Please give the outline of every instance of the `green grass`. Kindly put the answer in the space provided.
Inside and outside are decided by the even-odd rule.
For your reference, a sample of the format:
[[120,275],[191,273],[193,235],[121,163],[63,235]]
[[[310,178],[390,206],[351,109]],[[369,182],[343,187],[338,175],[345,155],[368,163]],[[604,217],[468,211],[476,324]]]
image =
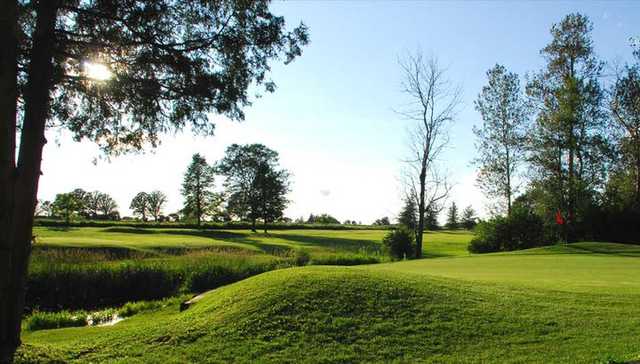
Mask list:
[[[237,281],[269,270],[306,264],[323,265],[352,265],[377,263],[386,259],[380,252],[380,242],[386,231],[379,230],[280,230],[267,234],[236,230],[207,230],[116,227],[53,228],[37,227],[34,231],[37,241],[32,255],[26,299],[28,310],[94,309],[124,304],[131,300],[151,300],[189,292],[200,292]],[[440,232],[425,234],[429,256],[465,254],[465,243],[470,237],[469,232]]]
[[[271,253],[292,249],[306,249],[312,254],[351,253],[375,253],[380,251],[380,244],[386,230],[284,230],[272,231],[267,234],[238,230],[214,230],[133,228],[129,227],[81,228],[58,228],[36,227],[33,234],[37,236],[37,246],[48,247],[107,248],[125,248],[147,253],[165,249],[223,248],[242,249],[260,253]],[[444,256],[467,255],[466,245],[472,236],[468,231],[441,231],[425,233],[425,256]]]
[[480,362],[511,363],[599,363],[634,360],[640,356],[640,247],[619,244],[583,243],[534,249],[518,252],[469,256],[462,249],[469,235],[438,233],[449,238],[437,244],[439,249],[428,253],[439,258],[352,267],[306,267],[272,271],[208,292],[188,310],[179,313],[177,304],[133,316],[111,327],[91,327],[36,331],[25,333],[19,362],[58,360],[77,362],[326,362],[389,362],[475,363]]

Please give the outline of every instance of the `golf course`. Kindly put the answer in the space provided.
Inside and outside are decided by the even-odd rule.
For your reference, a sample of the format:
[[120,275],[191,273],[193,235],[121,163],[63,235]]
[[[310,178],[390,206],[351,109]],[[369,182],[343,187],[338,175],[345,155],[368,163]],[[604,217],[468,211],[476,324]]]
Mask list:
[[[472,233],[464,231],[441,231],[425,233],[425,259],[344,267],[313,265],[301,267],[279,268],[201,293],[186,310],[180,311],[180,299],[166,299],[112,325],[24,331],[23,343],[16,362],[230,362],[342,362],[375,361],[451,363],[470,362],[623,363],[639,358],[640,310],[640,247],[635,245],[584,242],[558,245],[506,253],[469,254],[466,249]],[[308,249],[312,264],[315,254],[326,257],[332,254],[375,254],[385,230],[313,230],[277,231],[267,234],[253,234],[241,231],[203,231],[199,236],[188,230],[181,235],[172,230],[152,229],[145,233],[121,228],[117,233],[97,228],[71,228],[67,231],[38,228],[39,243],[49,250],[74,248],[88,251],[117,246],[148,254],[128,260],[181,259],[188,253],[168,256],[169,247],[196,251],[208,248],[208,254],[258,259],[285,259],[280,249]]]

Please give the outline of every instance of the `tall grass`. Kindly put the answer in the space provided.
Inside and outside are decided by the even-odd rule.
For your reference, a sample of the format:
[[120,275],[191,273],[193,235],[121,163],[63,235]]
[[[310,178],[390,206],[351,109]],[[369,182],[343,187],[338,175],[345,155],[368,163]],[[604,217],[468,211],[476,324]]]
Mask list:
[[194,251],[188,254],[158,258],[127,257],[123,260],[103,259],[103,252],[91,253],[79,249],[56,253],[34,254],[28,277],[26,297],[27,309],[48,311],[70,309],[94,309],[121,305],[129,301],[148,300],[155,300],[188,292],[200,292],[234,282],[269,270],[297,265],[294,257],[279,257],[263,254],[250,254],[227,251]]

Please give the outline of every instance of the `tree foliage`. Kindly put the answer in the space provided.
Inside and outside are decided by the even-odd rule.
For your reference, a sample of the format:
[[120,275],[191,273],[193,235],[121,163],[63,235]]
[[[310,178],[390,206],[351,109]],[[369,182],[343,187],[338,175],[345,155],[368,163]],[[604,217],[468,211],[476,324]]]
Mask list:
[[216,194],[213,190],[214,186],[214,177],[215,169],[207,163],[205,158],[196,153],[192,156],[192,160],[184,176],[181,192],[184,198],[184,205],[183,212],[186,217],[195,219],[199,226],[204,217],[210,216],[213,209],[217,207],[215,204],[218,200]]
[[286,195],[289,191],[289,172],[279,167],[279,157],[277,152],[261,144],[251,144],[243,145],[233,144],[226,149],[225,155],[216,166],[217,171],[225,177],[224,185],[228,201],[227,205],[229,211],[240,219],[251,221],[255,229],[257,219],[261,219],[266,230],[267,223],[274,221],[281,217],[288,203]]
[[455,229],[459,228],[459,213],[457,205],[455,202],[452,202],[447,210],[447,216],[446,225],[447,229]]
[[525,133],[528,126],[529,106],[522,92],[517,74],[509,72],[504,66],[496,65],[487,72],[488,85],[484,86],[475,103],[476,110],[480,113],[483,122],[481,127],[474,127],[474,132],[477,138],[476,149],[479,155],[473,162],[479,166],[477,181],[479,186],[489,198],[495,198],[499,201],[496,205],[496,212],[511,212],[512,199],[518,188],[516,181],[518,170],[525,157]]
[[149,212],[149,195],[145,192],[140,192],[135,195],[130,204],[130,209],[133,211],[134,215],[140,216],[143,221],[147,221],[147,216]]
[[526,89],[538,108],[537,118],[531,133],[530,144],[533,183],[548,196],[547,216],[552,216],[559,210],[566,218],[565,240],[574,240],[575,225],[584,218],[584,207],[590,204],[593,192],[601,186],[606,174],[609,152],[605,114],[602,107],[603,95],[599,80],[604,65],[595,57],[591,36],[592,24],[586,16],[579,14],[570,14],[551,28],[552,40],[541,52],[546,61],[546,67],[530,81]]

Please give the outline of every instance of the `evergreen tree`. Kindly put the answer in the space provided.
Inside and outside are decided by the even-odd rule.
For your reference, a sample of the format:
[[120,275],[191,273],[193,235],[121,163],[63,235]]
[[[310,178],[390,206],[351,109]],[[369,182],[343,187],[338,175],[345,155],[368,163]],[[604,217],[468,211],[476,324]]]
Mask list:
[[608,165],[609,147],[605,118],[602,107],[603,95],[599,81],[603,65],[594,55],[591,36],[592,25],[588,18],[580,14],[569,14],[558,24],[554,24],[551,29],[552,40],[541,52],[548,64],[527,86],[527,92],[536,103],[539,110],[534,127],[529,137],[534,187],[544,194],[545,215],[551,218],[557,213],[564,215],[564,238],[569,241],[575,241],[575,226],[584,216],[585,208],[591,204],[595,191],[602,188]]
[[204,157],[199,154],[194,154],[185,174],[181,192],[185,200],[183,211],[186,216],[195,219],[198,226],[200,226],[203,218],[209,215],[212,205],[215,200],[215,194],[212,190],[214,186],[214,168],[208,165]]
[[439,220],[438,222],[438,217],[442,209],[439,205],[435,204],[430,204],[427,208],[425,212],[425,229],[431,231],[440,229]]
[[476,220],[476,213],[474,209],[473,209],[471,205],[469,205],[463,210],[460,223],[461,223],[462,227],[463,227],[468,230],[472,229],[477,223]]
[[398,223],[406,227],[412,231],[417,234],[417,207],[414,199],[410,198],[404,198],[404,205],[398,217]]
[[459,227],[458,208],[455,202],[452,202],[447,212],[447,220],[446,225],[447,229],[456,229]]

